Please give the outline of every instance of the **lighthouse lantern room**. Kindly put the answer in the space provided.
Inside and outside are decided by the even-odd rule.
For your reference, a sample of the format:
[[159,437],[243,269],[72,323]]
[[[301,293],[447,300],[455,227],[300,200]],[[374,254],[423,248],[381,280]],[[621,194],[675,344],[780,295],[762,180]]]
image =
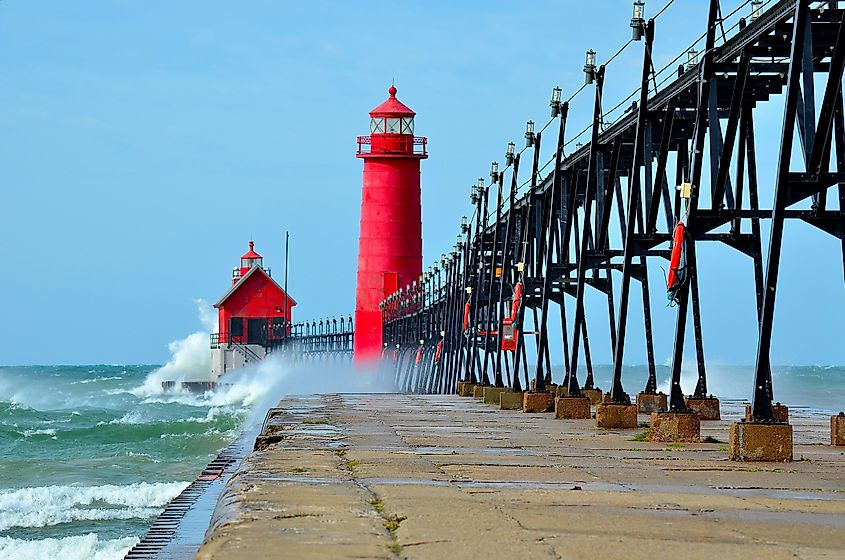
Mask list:
[[240,258],[240,266],[233,269],[232,285],[227,293],[214,305],[218,310],[218,332],[211,336],[212,362],[212,380],[219,378],[223,373],[263,359],[271,342],[288,336],[291,317],[291,308],[297,304],[271,277],[271,269],[263,267],[263,257],[254,250],[254,241],[249,241],[249,250]]

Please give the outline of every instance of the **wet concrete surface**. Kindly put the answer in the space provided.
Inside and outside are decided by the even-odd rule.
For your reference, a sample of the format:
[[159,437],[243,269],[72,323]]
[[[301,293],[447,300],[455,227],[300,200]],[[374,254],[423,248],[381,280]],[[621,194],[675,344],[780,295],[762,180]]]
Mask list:
[[845,450],[827,445],[829,418],[798,409],[789,411],[795,438],[794,463],[738,463],[727,460],[728,426],[744,414],[744,402],[722,402],[722,421],[702,422],[702,437],[710,436],[715,443],[668,444],[637,441],[649,418],[640,414],[638,430],[596,429],[594,420],[554,420],[553,415],[503,411],[467,398],[449,396],[323,394],[287,398],[270,412],[265,428],[282,438],[245,459],[220,496],[197,559],[264,558],[662,558],[845,558]]

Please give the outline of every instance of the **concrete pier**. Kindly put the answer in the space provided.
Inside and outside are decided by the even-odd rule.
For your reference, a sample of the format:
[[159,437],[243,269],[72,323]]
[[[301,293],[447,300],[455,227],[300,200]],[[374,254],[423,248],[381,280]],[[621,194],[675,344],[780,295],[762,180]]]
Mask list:
[[328,395],[291,397],[279,403],[263,429],[275,437],[245,460],[221,496],[205,541],[196,558],[200,560],[258,558],[510,559],[515,558],[667,558],[682,550],[685,559],[836,558],[845,556],[845,454],[829,445],[830,416],[791,415],[796,437],[793,464],[727,462],[729,426],[743,415],[742,403],[722,402],[722,420],[702,424],[703,443],[670,444],[642,441],[647,415],[638,416],[639,427],[628,430],[599,430],[590,422],[562,422],[551,415],[507,411],[457,396],[373,395]]
[[663,393],[648,393],[642,392],[637,394],[636,401],[638,409],[638,413],[643,414],[649,414],[653,412],[665,412],[668,408],[668,396]]

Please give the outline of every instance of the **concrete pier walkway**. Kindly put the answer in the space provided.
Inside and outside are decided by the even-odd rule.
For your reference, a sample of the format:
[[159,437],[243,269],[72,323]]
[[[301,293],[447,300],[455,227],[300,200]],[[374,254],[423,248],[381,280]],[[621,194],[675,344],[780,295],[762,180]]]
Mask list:
[[551,415],[504,411],[462,397],[387,394],[359,395],[327,394],[287,398],[269,412],[258,451],[247,457],[221,497],[205,541],[196,559],[255,559],[424,558],[428,559],[639,558],[732,559],[845,558],[845,449],[824,445],[828,418],[791,413],[795,434],[795,462],[785,464],[737,463],[727,460],[728,425],[741,415],[740,405],[723,406],[723,421],[703,423],[702,436],[715,438],[715,443],[672,445],[635,441],[639,430],[599,430],[593,420],[557,421]]

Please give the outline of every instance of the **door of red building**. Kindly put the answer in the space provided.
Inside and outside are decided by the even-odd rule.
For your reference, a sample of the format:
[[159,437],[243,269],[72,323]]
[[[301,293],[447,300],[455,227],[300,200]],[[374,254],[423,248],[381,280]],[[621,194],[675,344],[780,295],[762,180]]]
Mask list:
[[260,318],[256,319],[250,318],[247,321],[247,344],[258,344],[263,345],[266,340],[266,333],[268,322],[266,318]]

